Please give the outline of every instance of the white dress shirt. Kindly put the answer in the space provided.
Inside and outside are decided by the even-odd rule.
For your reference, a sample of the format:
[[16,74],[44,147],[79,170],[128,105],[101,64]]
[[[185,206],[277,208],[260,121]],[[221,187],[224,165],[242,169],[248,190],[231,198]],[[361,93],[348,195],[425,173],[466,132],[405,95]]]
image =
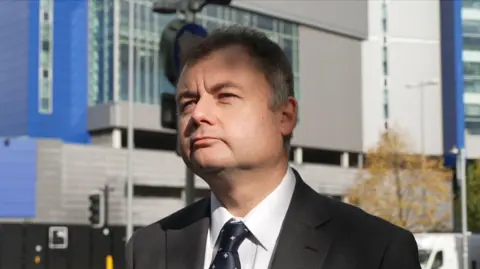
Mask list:
[[243,218],[238,218],[231,215],[226,208],[222,206],[213,193],[211,196],[211,225],[207,235],[204,269],[208,269],[215,256],[217,248],[217,238],[220,231],[226,222],[233,218],[234,219],[243,221],[252,234],[243,241],[238,250],[242,269],[264,269],[269,268],[270,262],[274,252],[281,227],[287,211],[294,191],[296,180],[295,176],[291,168],[287,168],[287,172],[279,186],[251,211]]

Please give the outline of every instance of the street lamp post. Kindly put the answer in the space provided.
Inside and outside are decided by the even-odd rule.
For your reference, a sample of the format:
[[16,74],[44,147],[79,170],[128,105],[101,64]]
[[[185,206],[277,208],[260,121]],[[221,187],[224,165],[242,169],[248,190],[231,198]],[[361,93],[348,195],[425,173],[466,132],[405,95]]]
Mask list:
[[134,24],[134,0],[129,0],[129,35],[128,66],[128,113],[127,136],[127,145],[128,149],[127,156],[127,214],[126,218],[127,222],[126,229],[126,241],[127,243],[133,233],[133,179],[132,175],[133,165],[133,153],[134,141],[133,120],[134,122],[133,114],[134,92],[134,71],[133,67],[134,53]]
[[437,80],[426,80],[415,84],[407,84],[406,87],[408,89],[415,89],[419,90],[420,96],[420,146],[421,154],[425,156],[425,134],[424,130],[425,120],[425,106],[424,102],[425,98],[425,90],[427,86],[434,86],[439,84]]
[[462,226],[462,230],[463,268],[468,269],[468,228],[467,221],[468,223],[467,208],[467,195],[466,172],[466,167],[467,163],[466,158],[466,152],[464,148],[460,148],[454,147],[450,152],[456,155],[456,163],[457,179],[460,184],[461,192],[461,204]]
[[[425,80],[415,84],[407,84],[406,87],[408,89],[418,89],[420,94],[420,143],[421,161],[422,169],[424,169],[425,159],[426,154],[425,149],[425,133],[424,129],[425,125],[425,106],[424,102],[425,96],[425,90],[427,86],[431,86],[438,85],[438,82],[435,80]],[[424,202],[423,205],[423,214],[426,214],[426,203],[425,205],[426,197],[426,190],[427,189],[423,188],[422,193],[422,197]]]

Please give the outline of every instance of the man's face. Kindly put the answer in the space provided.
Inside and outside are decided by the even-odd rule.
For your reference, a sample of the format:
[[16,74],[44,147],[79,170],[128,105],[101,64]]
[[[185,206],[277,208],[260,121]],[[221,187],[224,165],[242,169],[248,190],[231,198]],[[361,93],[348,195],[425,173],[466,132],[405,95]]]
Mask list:
[[216,171],[228,168],[235,168],[246,169],[258,167],[273,161],[283,154],[283,136],[291,133],[295,125],[296,119],[296,102],[292,97],[288,103],[275,110],[271,110],[272,90],[264,75],[254,65],[248,54],[242,49],[238,47],[230,47],[215,52],[184,69],[178,83],[177,95],[179,114],[179,136],[182,156],[186,164],[198,174],[212,170]]

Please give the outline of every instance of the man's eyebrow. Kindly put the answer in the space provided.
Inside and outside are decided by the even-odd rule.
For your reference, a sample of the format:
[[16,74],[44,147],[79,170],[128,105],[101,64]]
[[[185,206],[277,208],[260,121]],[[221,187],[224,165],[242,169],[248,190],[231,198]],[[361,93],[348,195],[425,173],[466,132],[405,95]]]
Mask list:
[[213,85],[209,90],[211,93],[215,93],[225,88],[241,88],[241,86],[233,82],[229,81],[222,81],[224,82],[220,82]]
[[[236,88],[240,89],[242,87],[238,84],[230,81],[224,81],[215,84],[207,90],[211,93],[216,93],[220,91],[225,88]],[[178,101],[184,98],[192,98],[197,96],[197,93],[192,91],[193,90],[186,89],[178,92],[177,91],[176,97],[177,101]]]
[[194,92],[190,90],[186,89],[179,92],[177,92],[176,96],[176,100],[177,102],[181,100],[181,99],[188,98],[193,98],[197,96],[198,95]]

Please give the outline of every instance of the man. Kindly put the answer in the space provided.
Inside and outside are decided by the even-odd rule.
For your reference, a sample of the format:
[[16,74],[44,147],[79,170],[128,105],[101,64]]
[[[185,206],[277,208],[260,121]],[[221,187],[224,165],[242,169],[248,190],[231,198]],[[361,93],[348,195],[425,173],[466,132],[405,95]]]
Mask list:
[[181,154],[186,165],[207,182],[212,191],[210,196],[136,232],[127,245],[127,268],[132,269],[295,269],[419,269],[417,246],[411,233],[349,205],[322,196],[306,185],[298,173],[287,165],[290,139],[297,121],[298,104],[294,96],[294,85],[291,67],[281,48],[262,34],[243,28],[233,27],[216,31],[190,51],[184,60],[184,67],[177,86],[178,126]]

